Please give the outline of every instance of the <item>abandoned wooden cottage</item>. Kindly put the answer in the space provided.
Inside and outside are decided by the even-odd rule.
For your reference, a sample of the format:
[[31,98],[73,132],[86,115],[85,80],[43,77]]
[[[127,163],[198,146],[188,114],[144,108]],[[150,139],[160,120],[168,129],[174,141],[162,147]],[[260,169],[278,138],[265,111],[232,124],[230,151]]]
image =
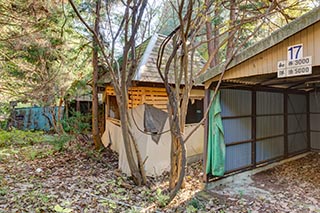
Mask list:
[[[220,89],[220,100],[222,122],[224,130],[225,158],[225,163],[224,167],[226,174],[251,168],[271,162],[291,157],[298,154],[320,149],[320,24],[320,8],[316,8],[273,33],[268,37],[245,50],[236,56],[228,67],[224,75]],[[222,67],[216,67],[200,77],[200,81],[205,83],[206,91],[205,102],[207,102],[210,94],[215,88],[222,72]],[[204,162],[211,164],[207,160],[212,151],[208,149],[208,144],[212,143],[210,136],[210,131],[205,131],[204,154]],[[215,174],[207,170],[203,178],[207,181]],[[206,130],[214,124],[208,119]]]
[[[169,124],[166,113],[168,100],[164,85],[156,66],[156,62],[159,48],[165,36],[156,34],[137,47],[136,51],[139,59],[139,64],[133,79],[132,87],[129,88],[129,105],[132,127],[143,159],[146,159],[145,165],[146,175],[151,176],[160,175],[161,173],[170,169],[170,161],[171,135],[169,131]],[[119,169],[128,174],[130,173],[123,144],[119,118],[120,118],[115,94],[111,83],[105,75],[98,81],[102,81],[106,84],[104,96],[105,108],[105,130],[102,139],[105,146],[111,146],[112,149],[119,153]],[[185,129],[186,133],[191,131],[193,124],[201,120],[203,115],[203,107],[204,89],[202,85],[197,85],[191,92],[188,112],[186,120],[187,124]],[[190,161],[201,158],[203,150],[203,143],[204,127],[201,126],[186,145],[187,147],[187,156]],[[155,131],[164,133],[160,135],[156,134],[152,135],[143,132],[147,127],[147,122],[153,128],[157,127],[161,128]],[[199,63],[204,63],[199,55],[194,66],[199,66]]]

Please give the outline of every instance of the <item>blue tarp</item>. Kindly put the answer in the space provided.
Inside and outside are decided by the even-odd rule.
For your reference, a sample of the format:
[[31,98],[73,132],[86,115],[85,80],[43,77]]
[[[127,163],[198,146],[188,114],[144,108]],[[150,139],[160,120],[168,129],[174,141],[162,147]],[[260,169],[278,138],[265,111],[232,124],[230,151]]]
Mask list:
[[[15,128],[23,130],[42,130],[47,131],[51,129],[52,128],[51,123],[52,125],[52,114],[51,112],[53,109],[52,107],[30,107],[28,108],[16,108],[13,113],[12,118],[13,118],[13,122],[12,123]],[[58,107],[54,107],[54,113],[57,119],[58,110]],[[62,108],[62,113],[63,111],[63,106]]]

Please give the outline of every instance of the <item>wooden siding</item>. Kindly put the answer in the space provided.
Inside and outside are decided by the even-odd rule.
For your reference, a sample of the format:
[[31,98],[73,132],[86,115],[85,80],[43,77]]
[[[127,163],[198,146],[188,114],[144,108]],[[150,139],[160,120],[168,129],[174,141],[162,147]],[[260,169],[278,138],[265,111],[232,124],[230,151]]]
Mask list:
[[[134,87],[129,89],[128,94],[129,92],[129,108],[133,108],[139,105],[146,104],[147,104],[151,105],[155,107],[166,111],[167,109],[168,98],[166,93],[165,88],[150,87]],[[200,89],[192,89],[190,93],[190,99],[203,99],[204,97],[204,90]],[[105,90],[104,98],[106,98],[103,100],[108,100],[106,96],[115,96],[115,94],[114,90],[112,86],[107,86]]]
[[[303,44],[303,57],[312,56],[312,66],[320,66],[320,55],[319,51],[320,47],[320,22],[317,22],[301,31],[286,39],[266,50],[243,62],[233,67],[225,73],[224,78],[225,80],[246,77],[277,72],[277,62],[283,60],[287,60],[287,47],[297,44]],[[210,85],[213,82],[219,80],[220,76],[217,76],[206,82],[206,86]]]
[[[165,89],[166,88],[146,87],[134,87],[129,89],[128,94],[129,92],[129,108],[133,108],[139,105],[145,104],[149,104],[160,109],[165,110],[167,109],[167,105],[168,99]],[[114,90],[111,86],[107,86],[106,89],[106,96],[115,96],[115,94]]]

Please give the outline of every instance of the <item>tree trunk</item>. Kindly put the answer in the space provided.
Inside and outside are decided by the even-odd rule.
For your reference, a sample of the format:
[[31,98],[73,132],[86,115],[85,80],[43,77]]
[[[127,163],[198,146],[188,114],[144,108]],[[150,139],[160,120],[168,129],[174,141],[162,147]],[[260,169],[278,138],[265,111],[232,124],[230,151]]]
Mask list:
[[178,191],[184,183],[185,170],[186,162],[186,151],[184,146],[183,137],[184,124],[182,128],[179,115],[179,109],[175,106],[178,106],[176,98],[172,91],[169,94],[169,105],[168,109],[169,115],[169,121],[171,132],[171,159],[170,178],[169,183],[170,197],[170,201],[173,199]]
[[180,148],[179,142],[177,138],[172,134],[171,137],[171,164],[170,173],[169,190],[171,191],[174,189],[177,183],[179,174],[179,162],[181,162],[181,152],[179,152]]
[[185,172],[186,164],[186,151],[183,136],[179,130],[179,121],[174,119],[173,119],[169,122],[173,125],[171,127],[172,131],[171,134],[172,132],[171,161],[170,180],[169,184],[170,194],[168,202],[170,203],[174,198],[177,194],[179,190],[183,187],[184,183]]
[[61,121],[63,116],[62,110],[63,98],[60,98],[58,107],[58,111],[56,113],[56,108],[55,106],[51,107],[49,107],[49,111],[51,115],[51,120],[50,117],[45,114],[44,112],[42,113],[44,117],[46,117],[51,127],[52,126],[54,128],[54,132],[60,135],[65,134],[65,132],[62,125]]
[[133,135],[131,131],[131,129],[129,129],[129,133],[133,144],[134,146],[137,158],[139,171],[141,175],[142,183],[144,185],[146,185],[147,181],[146,174],[144,168],[144,161],[142,159],[140,151],[138,147],[138,143],[137,145],[136,140]]
[[58,109],[57,120],[57,127],[60,134],[65,134],[65,132],[63,128],[62,123],[61,123],[63,115],[62,110],[62,106],[64,101],[62,97],[60,97]]
[[[219,34],[220,36],[219,27],[219,22],[215,21],[214,25],[213,34],[214,37],[213,42],[213,50],[217,50],[219,49]],[[220,18],[220,12],[219,7],[220,6],[216,5],[214,11],[214,17],[217,18],[215,19]],[[219,52],[217,51],[217,53],[214,59],[213,58],[214,63],[212,63],[212,65],[217,66],[220,62],[219,56]]]
[[121,92],[122,90],[122,95],[117,95],[118,104],[119,108],[120,116],[120,120],[122,132],[123,140],[124,145],[127,159],[131,173],[134,183],[139,186],[141,185],[143,180],[139,169],[135,161],[132,148],[133,144],[131,142],[130,138],[130,134],[128,113],[128,107],[127,94],[125,85],[122,85]]
[[236,1],[234,0],[230,0],[230,12],[229,16],[230,20],[230,28],[229,26],[230,31],[229,31],[227,47],[226,58],[228,59],[232,57],[235,43],[235,34],[236,30],[235,28],[236,10]]
[[[93,68],[92,87],[92,131],[93,139],[95,146],[96,149],[100,149],[102,146],[102,144],[99,129],[99,125],[98,118],[99,114],[98,109],[98,91],[97,87],[98,75],[98,42],[96,37],[94,35],[93,40],[93,53],[92,64]],[[101,0],[97,0],[96,3],[96,16],[94,30],[97,35],[99,35],[99,28],[100,16]]]
[[76,112],[80,112],[80,103],[78,95],[76,98]]
[[[215,51],[214,40],[212,40],[213,32],[211,20],[210,18],[207,18],[206,25],[206,32],[207,44],[208,50],[207,48],[208,53],[208,57],[209,56]],[[210,63],[210,67],[213,67],[217,65],[215,60],[212,60]],[[210,0],[206,0],[205,3],[208,11],[210,4]]]

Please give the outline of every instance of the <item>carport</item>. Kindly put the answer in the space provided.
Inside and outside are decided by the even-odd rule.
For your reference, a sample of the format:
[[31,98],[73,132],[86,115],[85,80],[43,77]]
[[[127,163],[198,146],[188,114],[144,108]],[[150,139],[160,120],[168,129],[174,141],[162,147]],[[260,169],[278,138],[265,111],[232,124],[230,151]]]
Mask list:
[[[298,154],[320,149],[320,8],[316,8],[277,31],[267,38],[238,54],[232,61],[224,75],[220,89],[221,93],[220,98],[222,120],[224,131],[224,140],[226,147],[225,167],[226,175],[245,170],[294,156]],[[222,72],[222,65],[211,70],[199,78],[206,84],[206,102],[208,102],[211,92],[216,86]],[[204,154],[204,164],[206,164],[207,157],[208,131],[205,131]],[[211,176],[204,173],[205,182],[209,180]],[[206,129],[209,129],[210,122],[206,122]]]

